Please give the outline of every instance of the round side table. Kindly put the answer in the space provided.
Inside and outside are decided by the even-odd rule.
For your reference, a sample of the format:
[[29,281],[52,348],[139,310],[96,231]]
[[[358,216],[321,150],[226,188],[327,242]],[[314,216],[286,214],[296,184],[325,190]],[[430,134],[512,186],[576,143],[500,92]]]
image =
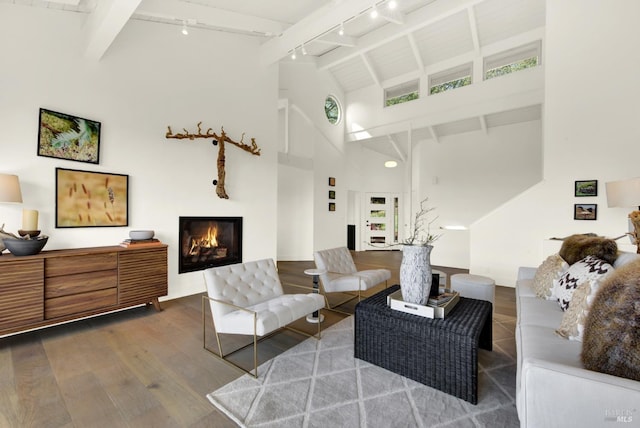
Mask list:
[[[304,272],[305,274],[313,277],[313,288],[315,293],[319,293],[319,287],[318,282],[319,276],[327,272],[326,269],[306,269]],[[324,321],[324,315],[320,314],[319,311],[315,311],[313,314],[307,315],[306,320],[310,323],[316,323]]]

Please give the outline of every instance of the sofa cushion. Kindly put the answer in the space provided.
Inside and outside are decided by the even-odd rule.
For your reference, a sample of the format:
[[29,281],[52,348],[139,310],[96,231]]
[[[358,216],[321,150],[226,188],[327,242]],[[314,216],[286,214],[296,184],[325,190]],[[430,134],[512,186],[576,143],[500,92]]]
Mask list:
[[634,261],[639,260],[640,260],[640,254],[623,251],[620,251],[613,266],[616,269]]
[[595,280],[604,275],[609,271],[613,269],[611,265],[605,261],[593,256],[587,256],[582,260],[571,265],[565,274],[562,275],[560,279],[554,282],[554,288],[553,292],[560,305],[561,309],[565,312],[568,308],[573,294],[578,285],[583,282]]
[[616,270],[601,286],[593,302],[585,323],[582,352],[581,357],[584,366],[588,369],[640,381],[640,321],[640,260],[628,264]]
[[582,341],[585,321],[591,305],[600,286],[614,270],[610,270],[607,274],[589,281],[585,281],[579,284],[572,295],[571,302],[568,308],[564,313],[560,327],[555,331],[562,337],[572,340]]
[[568,263],[558,254],[554,254],[547,257],[537,269],[533,281],[533,286],[536,296],[549,300],[553,298],[553,293],[554,280],[558,280],[566,271],[569,267]]
[[614,240],[597,236],[576,234],[565,238],[558,254],[570,265],[571,265],[591,255],[606,261],[612,265],[617,257],[617,245]]

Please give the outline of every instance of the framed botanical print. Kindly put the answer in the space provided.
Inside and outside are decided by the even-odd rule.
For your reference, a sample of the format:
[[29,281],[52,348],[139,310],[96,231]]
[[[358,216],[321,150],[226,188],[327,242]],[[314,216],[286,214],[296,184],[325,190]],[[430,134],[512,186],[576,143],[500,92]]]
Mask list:
[[56,228],[90,227],[112,227],[128,225],[128,175],[76,170],[60,168],[56,168],[56,207],[55,224]]

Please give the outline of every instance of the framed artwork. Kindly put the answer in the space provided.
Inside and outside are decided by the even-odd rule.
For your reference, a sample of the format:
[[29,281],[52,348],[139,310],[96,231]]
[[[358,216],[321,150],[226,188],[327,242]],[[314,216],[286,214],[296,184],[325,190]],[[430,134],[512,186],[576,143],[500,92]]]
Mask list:
[[55,228],[92,227],[107,227],[128,226],[128,175],[115,174],[67,169],[61,168],[56,168],[56,207]]
[[335,185],[335,178],[333,177],[329,177],[328,182],[329,186],[334,187]]
[[40,108],[38,139],[38,156],[49,157],[98,164],[99,160],[100,130],[101,126],[100,122],[77,117]]
[[329,199],[334,200],[335,200],[335,191],[331,190],[329,192]]
[[335,203],[330,202],[329,205],[329,211],[336,211],[336,207]]
[[597,220],[597,204],[574,204],[574,220]]
[[575,197],[582,197],[597,196],[598,192],[597,191],[597,180],[586,180],[582,181],[575,181]]

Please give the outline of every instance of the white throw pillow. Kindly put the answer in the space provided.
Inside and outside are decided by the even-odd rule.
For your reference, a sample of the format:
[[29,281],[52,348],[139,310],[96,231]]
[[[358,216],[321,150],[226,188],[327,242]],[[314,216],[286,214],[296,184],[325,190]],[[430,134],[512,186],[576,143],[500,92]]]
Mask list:
[[555,254],[548,256],[537,269],[533,281],[532,285],[537,297],[543,298],[549,300],[553,300],[553,294],[554,280],[558,280],[567,270],[569,266],[559,254]]
[[588,256],[583,259],[573,264],[559,280],[554,280],[554,285],[553,294],[558,301],[562,310],[566,311],[569,307],[574,291],[581,283],[589,281],[598,280],[614,268],[610,264],[600,259],[593,256]]
[[569,307],[564,313],[560,326],[556,331],[559,335],[568,339],[582,342],[584,327],[586,319],[595,296],[601,285],[604,281],[615,269],[610,269],[607,273],[589,281],[586,281],[579,284],[573,293]]

